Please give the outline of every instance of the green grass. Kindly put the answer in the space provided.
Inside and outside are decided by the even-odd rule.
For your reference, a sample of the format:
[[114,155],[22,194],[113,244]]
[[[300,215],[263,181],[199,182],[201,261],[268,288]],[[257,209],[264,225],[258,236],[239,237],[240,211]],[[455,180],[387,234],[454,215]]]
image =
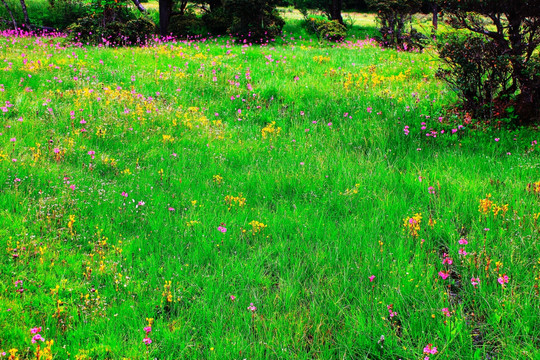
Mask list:
[[[438,65],[434,53],[407,53],[383,50],[370,42],[333,46],[288,37],[285,45],[233,46],[225,40],[158,45],[141,48],[63,47],[63,39],[0,39],[3,72],[0,78],[0,133],[0,350],[18,349],[20,358],[35,358],[30,329],[41,326],[44,340],[53,340],[52,353],[56,359],[149,359],[421,359],[428,343],[438,348],[432,359],[538,358],[540,333],[538,287],[540,198],[532,183],[539,181],[538,132],[530,129],[476,131],[464,116],[445,111],[457,101],[451,90],[433,77]],[[143,342],[148,318],[154,319],[148,347]],[[416,213],[423,217],[417,227],[404,227]],[[496,205],[486,202],[486,213],[478,210],[487,193]],[[502,286],[497,282],[505,273],[510,281]],[[446,252],[453,264],[442,264]],[[470,278],[481,279],[476,289]],[[437,273],[449,273],[445,281]],[[432,129],[438,137],[425,135]]]

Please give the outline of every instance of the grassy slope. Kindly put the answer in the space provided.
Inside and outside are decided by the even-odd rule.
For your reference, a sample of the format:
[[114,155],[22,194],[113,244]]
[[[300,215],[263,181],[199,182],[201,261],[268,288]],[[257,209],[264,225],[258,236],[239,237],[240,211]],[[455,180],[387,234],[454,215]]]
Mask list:
[[[440,108],[453,102],[453,95],[433,77],[437,64],[431,54],[400,53],[362,44],[328,47],[295,40],[285,46],[241,47],[214,41],[133,49],[77,48],[55,46],[57,40],[2,38],[0,51],[8,69],[2,72],[0,102],[14,104],[1,114],[0,157],[0,247],[5,250],[0,262],[0,349],[18,348],[21,355],[29,357],[36,347],[30,343],[30,327],[43,326],[43,338],[56,340],[52,348],[56,357],[137,358],[419,358],[428,342],[438,347],[440,359],[501,354],[502,358],[538,356],[538,269],[538,197],[526,191],[527,184],[539,180],[537,148],[530,144],[539,134],[527,130],[487,132],[457,129],[464,119],[447,116]],[[490,192],[495,203],[509,206],[505,214],[479,213],[479,200]],[[417,212],[422,214],[418,236],[412,236],[402,224]],[[155,318],[149,347],[143,345],[145,318]],[[246,198],[246,206],[225,203],[226,195]],[[500,272],[511,278],[504,288],[496,282]],[[268,226],[258,232],[251,223],[254,219]],[[442,265],[443,253],[449,253],[454,263]],[[446,269],[452,275],[445,281],[436,274]],[[16,280],[23,280],[24,293],[17,292]],[[477,289],[471,284],[470,277],[481,278]],[[258,308],[253,315],[247,308],[251,302]],[[431,129],[439,135],[435,138],[424,135]],[[443,315],[441,308],[449,308],[451,318]],[[389,304],[398,315],[389,318]],[[459,248],[466,248],[467,256],[458,255]],[[216,230],[223,222],[227,233]],[[465,236],[469,245],[457,244]],[[384,334],[384,347],[377,344]]]

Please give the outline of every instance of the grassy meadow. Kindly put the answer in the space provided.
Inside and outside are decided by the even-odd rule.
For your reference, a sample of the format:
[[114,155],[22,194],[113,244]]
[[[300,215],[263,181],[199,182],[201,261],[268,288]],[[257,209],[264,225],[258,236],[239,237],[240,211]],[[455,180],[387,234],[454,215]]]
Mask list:
[[381,49],[373,40],[354,38],[342,44],[324,44],[290,33],[264,46],[234,43],[226,38],[160,43],[128,48],[70,46],[62,37],[16,37],[6,32],[0,39],[0,335],[0,359],[538,359],[540,355],[540,244],[540,185],[539,132],[533,129],[489,130],[477,125],[466,114],[450,111],[457,96],[434,76],[439,64],[433,51],[407,53]]

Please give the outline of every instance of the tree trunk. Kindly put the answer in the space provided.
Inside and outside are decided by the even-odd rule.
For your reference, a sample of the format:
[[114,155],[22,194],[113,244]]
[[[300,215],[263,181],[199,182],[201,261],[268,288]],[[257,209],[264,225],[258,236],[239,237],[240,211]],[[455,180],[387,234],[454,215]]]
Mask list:
[[341,13],[342,8],[343,0],[332,0],[331,8],[330,10],[330,14],[331,20],[335,20],[339,22],[341,24],[343,24],[343,19]]
[[163,36],[167,36],[168,34],[168,26],[169,24],[172,11],[172,0],[159,0],[159,9],[160,31],[160,35]]
[[146,13],[146,10],[142,5],[139,0],[132,0],[132,1],[139,11],[143,13]]
[[17,30],[17,25],[14,17],[8,5],[5,1],[6,0],[1,0],[8,13],[11,18],[13,24],[14,30]]
[[435,3],[433,3],[432,6],[432,15],[433,15],[432,19],[432,23],[434,30],[437,30],[438,28],[438,5]]
[[28,15],[27,8],[25,2],[25,0],[20,0],[22,10],[24,17],[25,25],[26,25],[29,30],[30,28],[30,21]]

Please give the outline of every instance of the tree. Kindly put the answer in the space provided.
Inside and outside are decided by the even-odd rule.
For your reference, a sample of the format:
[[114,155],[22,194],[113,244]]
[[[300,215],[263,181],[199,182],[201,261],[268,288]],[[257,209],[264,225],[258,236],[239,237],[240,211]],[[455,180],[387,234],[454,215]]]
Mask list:
[[337,21],[341,24],[343,24],[342,12],[343,6],[343,0],[292,0],[291,3],[305,15],[308,9],[315,9],[324,12],[329,19]]
[[[477,99],[478,106],[489,105],[489,102],[494,103],[507,112],[515,111],[523,123],[540,119],[540,56],[537,50],[540,44],[540,2],[535,0],[443,0],[439,3],[443,10],[450,15],[450,23],[455,29],[468,31],[481,39],[490,53],[490,58],[496,58],[502,71],[506,72],[508,76],[498,74],[497,79],[491,79],[496,90],[494,99]],[[482,64],[487,64],[483,56],[474,56],[464,57],[457,46],[453,51],[447,51],[446,63],[454,69],[458,68],[466,73],[467,69],[479,69]],[[478,81],[485,81],[487,74],[492,73],[493,69],[484,68],[482,77]],[[495,113],[503,114],[498,109]],[[475,99],[465,99],[470,102]],[[486,23],[487,18],[490,23]]]
[[368,0],[368,3],[371,8],[377,11],[377,17],[380,27],[379,31],[382,37],[381,42],[383,46],[407,50],[419,45],[415,39],[416,32],[411,28],[407,34],[406,27],[411,23],[412,15],[420,10],[421,4],[421,0]]

